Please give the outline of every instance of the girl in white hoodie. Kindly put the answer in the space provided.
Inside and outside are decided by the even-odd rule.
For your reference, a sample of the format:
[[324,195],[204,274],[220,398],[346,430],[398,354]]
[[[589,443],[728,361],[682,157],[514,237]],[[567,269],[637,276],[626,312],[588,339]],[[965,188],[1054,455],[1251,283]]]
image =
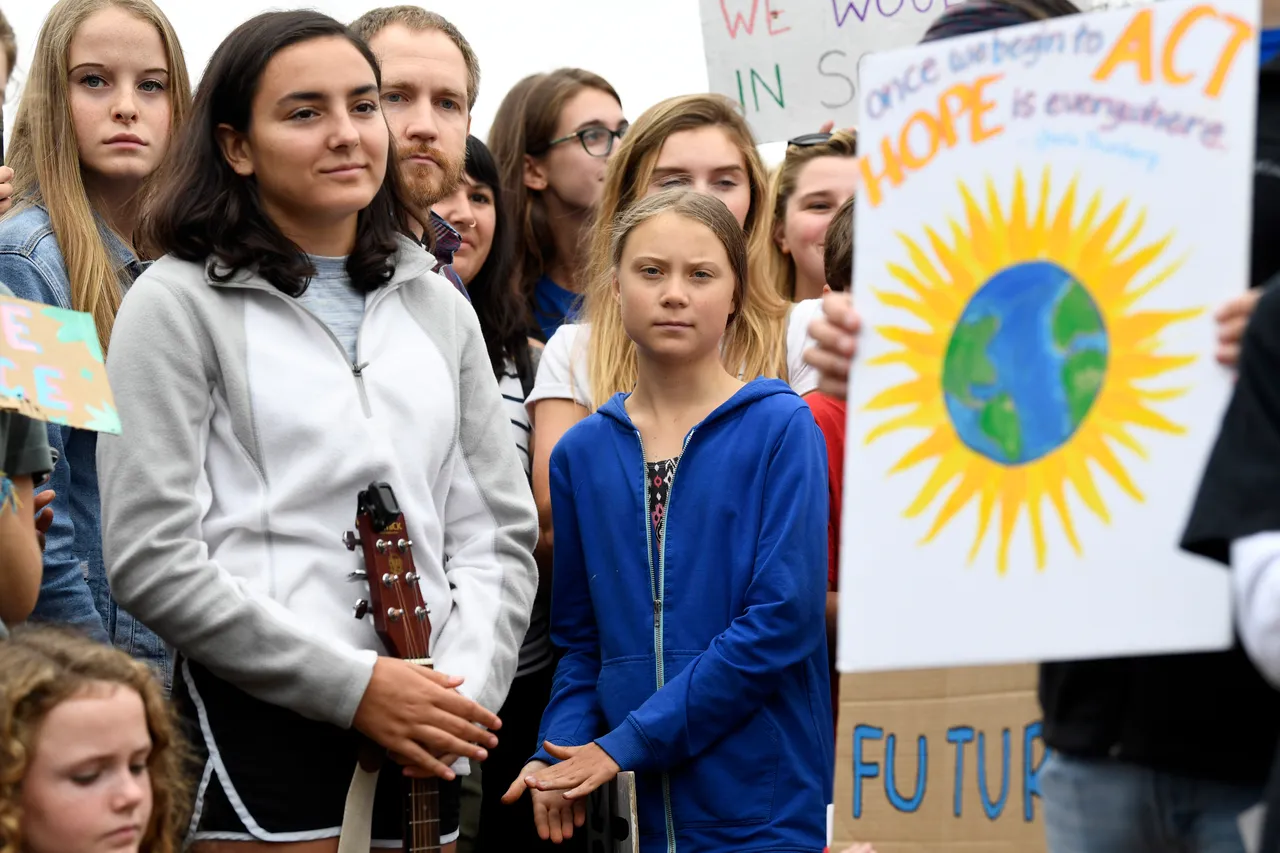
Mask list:
[[[378,65],[365,44],[327,15],[301,11],[262,14],[240,26],[216,51],[200,83],[192,118],[169,163],[170,173],[146,231],[160,259],[134,284],[115,323],[108,374],[119,405],[124,436],[99,444],[107,572],[117,599],[176,649],[175,695],[207,758],[196,799],[193,840],[285,843],[338,838],[361,732],[418,772],[453,780],[455,758],[484,759],[497,727],[536,590],[534,503],[502,413],[501,398],[474,312],[415,241],[406,238],[388,129],[380,111]],[[347,579],[365,565],[339,538],[352,525],[357,494],[376,480],[390,483],[404,513],[421,592],[430,611],[432,672],[386,655],[371,624],[352,617],[351,602],[364,592]],[[373,846],[398,846],[401,833],[395,771],[383,770],[373,817]],[[457,831],[450,785],[441,788],[441,842]]]

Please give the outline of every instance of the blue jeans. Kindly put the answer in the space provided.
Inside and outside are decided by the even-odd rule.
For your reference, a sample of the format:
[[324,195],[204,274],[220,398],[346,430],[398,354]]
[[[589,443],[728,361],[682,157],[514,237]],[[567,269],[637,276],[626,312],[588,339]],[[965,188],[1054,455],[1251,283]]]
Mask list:
[[1116,761],[1073,758],[1054,751],[1047,759],[1039,775],[1049,853],[1245,853],[1237,822],[1239,815],[1262,800],[1263,788],[1175,776]]

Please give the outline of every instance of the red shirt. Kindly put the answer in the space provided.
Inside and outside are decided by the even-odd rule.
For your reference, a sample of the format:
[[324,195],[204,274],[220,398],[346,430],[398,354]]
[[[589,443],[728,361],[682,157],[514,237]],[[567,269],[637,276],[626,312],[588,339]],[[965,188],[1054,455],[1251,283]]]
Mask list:
[[827,450],[829,482],[828,557],[828,572],[829,590],[838,590],[839,542],[846,419],[846,402],[818,393],[813,393],[804,398],[810,407],[814,418],[824,435]]
[[[829,488],[828,546],[828,588],[832,591],[838,590],[839,548],[846,420],[846,405],[844,401],[819,393],[812,393],[805,397],[815,420],[823,433],[827,449]],[[832,663],[831,680],[833,724],[838,713],[839,678],[834,669],[834,650],[830,650],[830,659]]]

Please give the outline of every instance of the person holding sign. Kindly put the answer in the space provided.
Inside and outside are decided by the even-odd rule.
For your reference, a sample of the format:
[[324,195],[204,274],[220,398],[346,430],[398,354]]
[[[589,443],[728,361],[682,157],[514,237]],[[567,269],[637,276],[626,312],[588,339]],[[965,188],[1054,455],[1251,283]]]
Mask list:
[[[151,0],[58,0],[41,29],[12,135],[8,161],[15,171],[15,208],[0,224],[0,278],[19,298],[92,313],[100,348],[105,351],[124,290],[143,269],[133,237],[144,205],[154,188],[153,176],[190,104],[190,86],[181,48],[169,21]],[[50,423],[49,442],[59,455],[49,486],[55,494],[41,590],[33,618],[75,627],[155,665],[169,679],[168,656],[162,641],[112,600],[103,565],[95,432]]]
[[[1262,296],[1244,337],[1239,378],[1204,475],[1182,543],[1184,548],[1230,566],[1235,596],[1238,632],[1250,658],[1273,687],[1280,688],[1280,501],[1275,487],[1280,483],[1280,465],[1275,451],[1280,447],[1280,385],[1276,384],[1280,362],[1280,290],[1272,287]],[[1280,852],[1280,754],[1278,750],[1268,793],[1266,853]],[[1269,745],[1257,742],[1255,748],[1262,749]]]
[[746,320],[748,249],[742,226],[719,199],[677,188],[646,198],[618,214],[609,230],[611,284],[626,335],[635,347],[636,382],[567,433],[551,454],[552,499],[557,529],[553,583],[553,636],[564,651],[540,734],[544,746],[509,788],[508,802],[531,788],[539,834],[558,843],[583,825],[585,797],[623,770],[635,772],[640,851],[819,851],[824,845],[826,804],[830,801],[833,753],[824,629],[827,487],[823,439],[808,408],[784,382],[772,378],[743,382],[723,362],[720,342]]
[[[26,620],[36,605],[42,578],[42,546],[40,540],[40,527],[43,519],[38,520],[33,510],[35,484],[44,478],[53,466],[44,424],[17,413],[0,409],[0,638],[7,625]],[[13,295],[0,283],[0,298]],[[44,509],[41,514],[48,513],[50,522],[52,511]]]
[[[1276,740],[1280,698],[1266,686],[1238,647],[1225,653],[1064,662],[1042,666],[1039,693],[1045,713],[1044,736],[1053,753],[1039,774],[1049,848],[1054,853],[1085,851],[1243,851],[1237,817],[1259,798]],[[821,348],[811,355],[833,390],[842,390],[856,344],[857,319],[847,298],[828,295],[826,318],[811,329]],[[930,30],[933,39],[1041,19],[1063,9],[1055,3],[1019,4],[990,1],[965,3],[946,12]],[[1248,313],[1256,296],[1236,300],[1219,316],[1222,345],[1217,357],[1224,363],[1234,362],[1235,315]],[[1274,222],[1255,221],[1254,246],[1271,241]],[[1250,276],[1255,285],[1277,270],[1260,263],[1257,250]],[[1255,198],[1268,195],[1262,163],[1258,163]]]
[[[408,230],[391,135],[381,109],[379,64],[367,44],[338,21],[314,11],[264,13],[242,24],[215,50],[170,166],[169,180],[147,219],[148,240],[166,253],[136,282],[115,323],[108,373],[119,403],[123,438],[100,441],[105,546],[113,592],[177,649],[176,700],[208,760],[191,831],[196,850],[252,849],[306,840],[317,850],[334,849],[363,735],[409,767],[384,766],[372,813],[374,847],[401,844],[400,772],[441,777],[439,837],[447,852],[458,828],[456,757],[484,760],[501,724],[494,712],[509,690],[536,590],[536,514],[475,312]],[[389,483],[403,512],[417,585],[430,615],[433,670],[387,655],[374,626],[350,609],[365,560],[342,545],[360,493],[376,481]]]

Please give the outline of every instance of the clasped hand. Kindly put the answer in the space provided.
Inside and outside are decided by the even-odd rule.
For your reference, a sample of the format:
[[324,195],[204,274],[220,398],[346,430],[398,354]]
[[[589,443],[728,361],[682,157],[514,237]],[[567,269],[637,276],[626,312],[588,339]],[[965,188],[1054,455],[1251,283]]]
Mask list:
[[487,749],[497,745],[497,737],[491,732],[501,727],[499,718],[475,702],[459,694],[456,689],[463,681],[462,677],[448,675],[398,659],[379,657],[375,663],[371,679],[355,715],[353,726],[389,751],[396,760],[405,765],[405,774],[414,777],[436,776],[448,780],[456,777],[450,766],[459,757],[482,761],[488,757]]
[[560,762],[550,766],[540,761],[529,762],[501,800],[508,804],[516,802],[527,788],[531,792],[535,824],[541,839],[559,843],[573,836],[574,828],[584,826],[586,799],[590,793],[615,778],[620,771],[619,765],[596,743],[578,747],[565,747],[544,741],[546,752]]

